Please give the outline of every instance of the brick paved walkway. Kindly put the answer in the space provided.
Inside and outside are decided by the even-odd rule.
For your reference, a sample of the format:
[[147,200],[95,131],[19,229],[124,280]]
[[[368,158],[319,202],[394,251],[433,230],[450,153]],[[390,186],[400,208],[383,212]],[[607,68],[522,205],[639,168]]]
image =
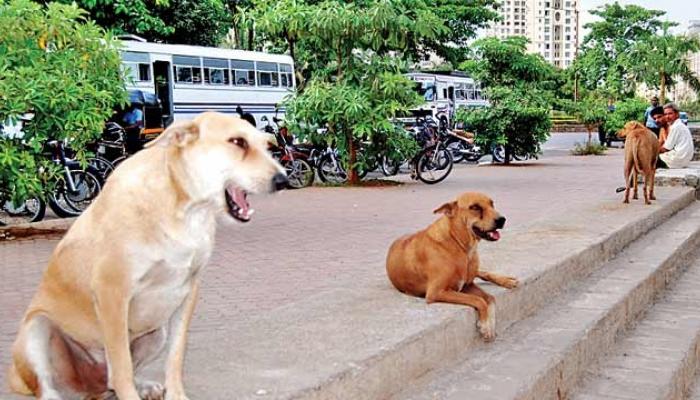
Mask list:
[[[446,181],[432,186],[412,182],[399,187],[377,188],[311,188],[251,199],[251,204],[258,210],[251,224],[220,227],[212,260],[205,273],[199,303],[192,327],[191,342],[205,341],[210,331],[231,329],[257,315],[316,293],[342,287],[359,287],[384,279],[384,259],[389,243],[399,235],[422,228],[433,220],[432,209],[466,190],[477,190],[491,194],[497,207],[508,219],[504,234],[521,228],[535,220],[615,196],[613,189],[621,184],[622,150],[612,150],[606,157],[572,157],[561,151],[551,151],[540,160],[517,163],[513,167],[458,165]],[[0,354],[0,398],[6,398],[5,377],[9,348],[15,335],[18,322],[36,287],[43,269],[56,240],[33,240],[14,242],[0,242]],[[188,364],[188,369],[196,371],[196,366]]]

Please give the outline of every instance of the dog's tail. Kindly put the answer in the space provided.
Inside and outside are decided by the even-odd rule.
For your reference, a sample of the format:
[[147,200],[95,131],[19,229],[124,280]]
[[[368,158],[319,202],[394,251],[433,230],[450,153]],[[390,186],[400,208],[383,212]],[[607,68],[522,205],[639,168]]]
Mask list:
[[638,155],[640,141],[635,139],[632,143],[632,152],[634,163],[634,167],[635,169],[637,174],[641,174],[643,171],[642,166],[639,160],[639,153]]

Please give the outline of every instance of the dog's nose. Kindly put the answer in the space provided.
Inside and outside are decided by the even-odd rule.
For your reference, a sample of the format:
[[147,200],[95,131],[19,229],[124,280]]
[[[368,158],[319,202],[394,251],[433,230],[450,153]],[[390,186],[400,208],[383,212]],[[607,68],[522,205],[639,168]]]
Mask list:
[[496,219],[496,225],[498,229],[500,229],[504,227],[506,220],[506,218],[502,216]]
[[286,175],[282,173],[278,173],[273,176],[272,181],[272,189],[273,191],[277,191],[282,190],[287,188],[289,183],[288,179]]

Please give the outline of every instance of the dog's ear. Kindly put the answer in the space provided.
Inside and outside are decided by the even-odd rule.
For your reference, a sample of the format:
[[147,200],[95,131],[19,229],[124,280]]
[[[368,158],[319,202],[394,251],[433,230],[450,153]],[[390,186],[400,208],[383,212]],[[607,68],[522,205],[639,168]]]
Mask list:
[[163,132],[155,139],[145,145],[145,147],[160,146],[166,147],[172,145],[179,147],[183,147],[197,140],[199,136],[199,126],[193,121],[180,121],[174,123]]
[[441,213],[449,217],[451,217],[455,215],[458,206],[456,201],[452,201],[444,204],[439,207],[432,212],[435,214],[439,214]]

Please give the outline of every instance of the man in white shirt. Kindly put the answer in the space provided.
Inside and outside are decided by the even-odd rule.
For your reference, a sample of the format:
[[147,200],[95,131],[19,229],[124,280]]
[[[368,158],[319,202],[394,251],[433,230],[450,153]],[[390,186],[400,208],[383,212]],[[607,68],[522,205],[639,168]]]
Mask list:
[[669,103],[664,106],[664,117],[669,127],[668,137],[661,144],[659,151],[659,160],[658,167],[663,167],[663,163],[667,168],[686,168],[692,159],[694,154],[694,145],[692,136],[689,129],[682,122],[679,118],[679,108],[673,103]]

